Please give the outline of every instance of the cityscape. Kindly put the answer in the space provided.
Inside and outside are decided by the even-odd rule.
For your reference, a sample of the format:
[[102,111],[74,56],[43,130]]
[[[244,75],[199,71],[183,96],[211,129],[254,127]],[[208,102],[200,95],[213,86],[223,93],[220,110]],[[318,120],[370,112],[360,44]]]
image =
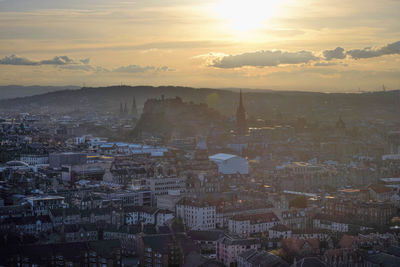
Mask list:
[[[338,116],[325,123],[310,122],[304,117],[292,119],[279,112],[269,120],[248,118],[246,111],[246,92],[231,93],[237,97],[230,116],[225,116],[203,104],[183,101],[180,97],[166,98],[163,94],[158,98],[148,98],[141,106],[133,95],[125,102],[116,103],[113,113],[108,111],[88,112],[73,109],[68,113],[15,113],[8,108],[1,120],[1,207],[1,259],[4,265],[24,266],[286,266],[395,266],[399,263],[400,141],[399,121],[363,120],[350,126],[345,117]],[[129,88],[131,94],[135,94],[135,88]],[[109,135],[96,135],[102,132]]]
[[203,2],[176,0],[123,1],[99,0],[62,1],[0,0],[0,266],[96,266],[273,267],[400,267],[400,27],[400,2],[391,0],[376,1],[254,0],[207,0]]

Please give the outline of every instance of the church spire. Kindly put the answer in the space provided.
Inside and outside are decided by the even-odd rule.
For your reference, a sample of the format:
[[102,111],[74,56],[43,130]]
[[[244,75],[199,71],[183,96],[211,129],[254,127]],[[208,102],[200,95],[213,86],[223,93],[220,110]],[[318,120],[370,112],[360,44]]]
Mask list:
[[240,99],[239,108],[240,108],[244,109],[243,104],[243,100],[242,91],[240,88]]
[[346,126],[344,122],[345,121],[343,121],[341,116],[339,116],[339,118],[337,122],[336,123],[336,128],[340,130],[345,130]]
[[124,110],[123,111],[124,115],[127,115],[128,111],[127,107],[127,103],[125,102],[124,106]]
[[137,116],[137,109],[135,97],[133,97],[132,108],[132,112],[131,110],[132,116],[136,118]]
[[121,117],[123,114],[123,105],[121,101],[120,103],[120,111],[119,112]]
[[245,135],[248,131],[248,129],[246,119],[246,113],[243,102],[243,97],[241,89],[240,92],[239,106],[237,109],[236,115],[237,133],[237,134],[241,135]]

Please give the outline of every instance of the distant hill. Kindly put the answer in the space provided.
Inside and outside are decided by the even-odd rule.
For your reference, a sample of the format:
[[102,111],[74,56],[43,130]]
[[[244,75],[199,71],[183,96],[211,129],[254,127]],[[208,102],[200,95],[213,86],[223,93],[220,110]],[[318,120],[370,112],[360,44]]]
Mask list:
[[68,89],[78,89],[81,87],[73,86],[35,86],[37,85],[31,86],[9,85],[5,86],[0,86],[0,99],[9,99],[13,98],[30,96],[35,95],[56,91]]
[[[226,116],[232,116],[235,112],[239,98],[239,94],[230,90],[168,86],[153,87],[149,86],[109,86],[111,87],[87,88],[68,90],[62,90],[26,97],[3,100],[0,100],[0,110],[4,111],[27,112],[41,112],[61,113],[94,111],[119,113],[120,104],[127,104],[128,109],[131,105],[134,96],[140,112],[146,100],[152,98],[159,98],[163,95],[167,98],[180,97],[184,102],[204,103]],[[330,93],[282,91],[244,91],[244,104],[249,116],[255,116],[265,119],[273,119],[278,116],[286,119],[291,119],[302,116],[319,121],[336,121],[340,115],[346,121],[365,119],[366,120],[374,120],[379,119],[384,120],[399,121],[400,103],[400,90],[393,91],[366,93]]]

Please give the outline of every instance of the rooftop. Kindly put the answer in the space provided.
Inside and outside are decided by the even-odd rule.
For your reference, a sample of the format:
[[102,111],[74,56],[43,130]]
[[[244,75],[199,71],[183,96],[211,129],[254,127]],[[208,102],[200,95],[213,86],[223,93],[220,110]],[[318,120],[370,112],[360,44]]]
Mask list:
[[259,214],[241,215],[236,215],[232,217],[232,220],[237,221],[250,221],[250,223],[255,224],[255,223],[274,222],[278,222],[279,220],[279,218],[273,212],[270,212],[266,213]]
[[213,155],[208,158],[211,160],[218,160],[223,161],[233,158],[238,157],[238,156],[230,154],[220,153]]

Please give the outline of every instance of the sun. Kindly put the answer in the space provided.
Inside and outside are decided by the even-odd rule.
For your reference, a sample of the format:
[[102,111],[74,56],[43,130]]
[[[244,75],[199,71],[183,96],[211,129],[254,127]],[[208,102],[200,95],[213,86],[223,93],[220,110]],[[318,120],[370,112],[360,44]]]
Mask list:
[[234,30],[244,32],[260,29],[268,19],[275,15],[277,11],[277,6],[280,0],[221,0],[216,4],[215,9],[216,15],[220,18],[226,21]]

